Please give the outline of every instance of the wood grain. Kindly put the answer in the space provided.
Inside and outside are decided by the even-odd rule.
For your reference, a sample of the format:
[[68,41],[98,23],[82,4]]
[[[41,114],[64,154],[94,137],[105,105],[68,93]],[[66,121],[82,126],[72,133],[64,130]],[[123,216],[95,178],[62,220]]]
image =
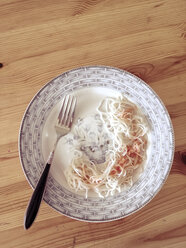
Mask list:
[[[32,247],[39,248],[43,247],[66,248],[70,247],[83,248],[97,248],[122,247],[154,248],[158,247],[173,248],[181,248],[186,247],[186,132],[185,124],[186,118],[186,2],[182,0],[124,0],[86,0],[45,0],[0,0],[0,7],[0,147],[0,197],[0,247],[7,248],[28,248]],[[174,126],[176,146],[174,162],[168,179],[159,193],[151,202],[138,212],[126,218],[112,222],[95,224],[80,222],[61,215],[44,203],[42,205],[37,220],[31,229],[26,232],[23,228],[23,216],[32,191],[25,178],[21,168],[18,152],[18,136],[20,123],[26,107],[36,92],[49,80],[67,70],[84,65],[96,65],[98,64],[114,66],[130,71],[146,81],[162,99],[168,110]]]

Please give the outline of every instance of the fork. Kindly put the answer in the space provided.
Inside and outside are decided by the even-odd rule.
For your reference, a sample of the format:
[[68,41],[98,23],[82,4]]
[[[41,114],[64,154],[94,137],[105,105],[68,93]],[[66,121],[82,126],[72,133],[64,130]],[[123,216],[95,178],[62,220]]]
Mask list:
[[55,125],[55,128],[57,136],[53,149],[48,158],[47,162],[39,180],[33,193],[27,208],[24,220],[24,225],[25,229],[27,229],[31,226],[35,219],[39,209],[44,192],[49,172],[53,159],[56,147],[61,137],[65,135],[70,131],[73,120],[76,104],[76,98],[73,96],[68,95],[64,97],[60,111]]

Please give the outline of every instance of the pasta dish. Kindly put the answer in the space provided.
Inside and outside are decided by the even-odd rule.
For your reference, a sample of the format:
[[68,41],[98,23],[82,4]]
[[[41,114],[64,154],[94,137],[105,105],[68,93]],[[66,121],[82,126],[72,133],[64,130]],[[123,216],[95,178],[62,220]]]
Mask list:
[[[128,188],[132,186],[134,182],[134,173],[139,167],[143,167],[145,160],[146,162],[147,138],[148,126],[144,117],[136,105],[123,96],[121,96],[116,99],[109,97],[102,100],[97,110],[97,125],[103,127],[109,139],[105,144],[107,148],[104,155],[104,161],[97,162],[90,158],[83,150],[78,147],[75,148],[74,155],[71,163],[65,171],[65,175],[68,183],[71,188],[77,191],[81,191],[85,193],[85,197],[88,197],[89,190],[93,190],[101,198],[107,197]],[[88,142],[88,138],[86,141],[86,135],[79,129],[80,144],[82,142]],[[95,133],[94,137],[100,142],[100,135]]]

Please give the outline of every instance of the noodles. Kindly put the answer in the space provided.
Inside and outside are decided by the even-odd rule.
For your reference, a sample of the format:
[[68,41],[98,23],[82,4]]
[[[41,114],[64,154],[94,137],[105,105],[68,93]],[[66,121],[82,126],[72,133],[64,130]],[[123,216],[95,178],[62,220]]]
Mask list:
[[[92,190],[97,193],[99,197],[106,197],[110,195],[114,195],[116,192],[120,192],[124,189],[132,186],[134,182],[133,183],[134,174],[137,168],[143,164],[146,159],[147,133],[148,129],[146,124],[145,119],[138,109],[137,106],[122,96],[117,99],[111,98],[105,98],[101,103],[97,110],[99,115],[96,121],[97,126],[103,126],[110,141],[107,145],[107,150],[105,153],[105,161],[101,163],[98,163],[89,158],[85,152],[77,146],[75,150],[74,157],[71,164],[65,172],[66,179],[70,187],[75,190],[85,192],[85,197],[89,196],[87,191]],[[86,138],[86,134],[83,130],[79,130],[78,134],[83,145],[86,142],[90,142],[91,139]],[[98,133],[93,137],[97,140],[99,140],[100,134]]]

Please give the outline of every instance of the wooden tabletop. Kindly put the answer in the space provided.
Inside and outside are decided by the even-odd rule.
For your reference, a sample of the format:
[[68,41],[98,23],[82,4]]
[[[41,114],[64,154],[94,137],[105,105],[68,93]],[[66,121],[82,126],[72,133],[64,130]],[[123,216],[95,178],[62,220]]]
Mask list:
[[[186,104],[186,2],[182,0],[87,0],[45,0],[0,0],[0,126],[0,247],[5,248],[52,248],[66,248],[70,247],[83,248],[121,248],[125,247],[152,248],[160,247],[173,248],[182,248],[186,246]],[[18,148],[18,139],[20,123],[26,107],[36,92],[48,81],[69,69],[79,67],[83,65],[109,65],[130,71],[146,81],[157,93],[163,101],[169,111],[174,128],[176,145],[174,161],[168,180],[155,198],[141,210],[131,216],[112,222],[95,224],[77,221],[59,214],[43,202],[38,216],[33,226],[27,232],[23,227],[23,216],[32,191],[23,173],[19,159]]]

